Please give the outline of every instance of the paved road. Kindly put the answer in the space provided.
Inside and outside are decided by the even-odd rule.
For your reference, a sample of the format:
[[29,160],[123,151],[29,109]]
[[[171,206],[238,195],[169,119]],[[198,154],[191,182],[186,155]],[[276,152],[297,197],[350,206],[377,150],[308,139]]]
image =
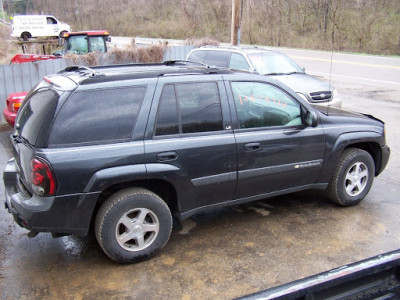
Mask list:
[[369,89],[373,88],[393,90],[398,92],[398,98],[400,98],[400,57],[389,57],[353,54],[334,53],[323,51],[316,51],[282,48],[271,48],[285,53],[301,65],[305,67],[307,72],[313,75],[321,76],[328,80],[350,83],[358,85],[367,85]]
[[[392,89],[397,90],[400,99],[400,57],[390,57],[355,54],[338,53],[325,51],[316,51],[278,47],[260,46],[283,52],[292,58],[298,63],[306,68],[306,72],[313,75],[320,76],[329,81],[340,81],[357,84],[368,85],[368,87]],[[184,45],[184,40],[162,39],[156,39],[136,37],[135,42],[140,45],[153,44],[165,41],[170,45]],[[122,37],[112,37],[111,47],[123,47],[132,43],[132,38]]]
[[[0,207],[0,299],[96,299],[100,298],[161,299],[230,299],[301,278],[386,252],[400,248],[400,205],[398,196],[400,192],[399,180],[400,176],[400,115],[399,88],[389,87],[384,83],[356,80],[352,82],[345,78],[332,76],[332,82],[339,90],[344,102],[344,108],[371,113],[384,120],[387,126],[387,140],[392,149],[392,156],[384,173],[376,179],[370,193],[362,203],[356,207],[344,208],[335,206],[319,193],[299,193],[197,215],[180,224],[175,224],[171,239],[161,254],[153,259],[139,264],[124,266],[114,264],[103,254],[93,237],[84,238],[68,237],[53,239],[47,234],[40,234],[34,239],[27,238],[25,230],[15,225],[10,215]],[[11,131],[3,129],[0,133],[0,168],[4,168],[6,160],[11,154],[8,136]],[[301,61],[311,74],[319,52]],[[345,64],[350,69],[358,67],[371,68],[373,67],[354,64],[351,59]],[[3,201],[4,188],[0,184],[0,202]],[[386,72],[399,72],[387,65]],[[298,54],[297,60],[305,54]],[[337,70],[337,76],[344,75]],[[364,71],[357,71],[361,77]],[[392,82],[400,79],[393,77]],[[382,81],[389,80],[383,76]]]

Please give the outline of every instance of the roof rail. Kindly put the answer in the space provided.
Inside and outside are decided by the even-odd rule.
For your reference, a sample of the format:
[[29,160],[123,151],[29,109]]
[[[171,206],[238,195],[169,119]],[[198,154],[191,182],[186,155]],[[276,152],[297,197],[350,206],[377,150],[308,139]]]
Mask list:
[[61,70],[57,72],[57,74],[61,74],[67,72],[72,72],[81,70],[85,70],[90,72],[89,76],[91,77],[95,77],[97,75],[102,75],[91,68],[84,66],[73,65],[73,66],[66,67],[66,68]]
[[168,65],[173,65],[181,63],[182,64],[188,65],[190,64],[203,66],[207,68],[212,68],[212,67],[206,64],[198,62],[187,60],[168,60],[163,62],[164,64],[170,66]]
[[123,80],[167,76],[203,74],[228,74],[232,73],[231,69],[210,66],[200,63],[188,61],[178,60],[176,61],[166,61],[162,63],[146,63],[117,65],[111,65],[90,67],[82,66],[70,66],[57,72],[57,74],[68,76],[72,75],[76,72],[86,78],[82,78],[79,80],[80,84],[88,84],[98,82],[104,82],[110,80]]
[[207,45],[199,47],[199,49],[204,48],[224,49],[241,50],[267,50],[271,51],[271,50],[265,47],[262,47],[254,45],[238,45],[240,46],[232,45]]

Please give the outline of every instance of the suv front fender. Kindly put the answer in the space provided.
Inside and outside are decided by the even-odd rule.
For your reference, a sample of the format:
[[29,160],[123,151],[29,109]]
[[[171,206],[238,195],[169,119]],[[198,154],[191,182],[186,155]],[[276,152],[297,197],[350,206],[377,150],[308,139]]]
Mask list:
[[366,151],[371,155],[374,160],[377,170],[381,167],[378,165],[381,161],[382,154],[380,148],[385,146],[385,141],[381,134],[375,132],[367,131],[365,132],[352,132],[344,133],[339,136],[331,143],[327,140],[327,148],[324,166],[321,172],[320,182],[330,182],[334,171],[343,152],[346,148],[353,147],[362,149]]

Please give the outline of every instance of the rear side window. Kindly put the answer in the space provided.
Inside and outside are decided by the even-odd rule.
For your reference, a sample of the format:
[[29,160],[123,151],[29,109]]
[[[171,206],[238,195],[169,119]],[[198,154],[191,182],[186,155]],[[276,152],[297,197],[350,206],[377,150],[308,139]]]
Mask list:
[[162,92],[161,97],[158,114],[157,124],[156,128],[155,135],[161,135],[178,134],[180,130],[178,112],[176,98],[175,89],[174,85],[166,85]]
[[219,51],[204,51],[206,52],[206,56],[204,62],[204,63],[208,65],[213,66],[228,68],[230,61],[231,52]]
[[163,90],[161,96],[155,132],[156,136],[166,135],[170,134],[203,132],[223,130],[223,124],[221,104],[217,84],[214,82],[206,83],[186,83],[171,85],[166,85]]
[[248,71],[250,68],[246,60],[243,55],[236,53],[232,53],[229,68],[234,69],[240,70],[244,70]]
[[197,62],[204,63],[206,52],[207,51],[195,51],[191,53],[191,54],[188,58],[188,60],[195,62]]
[[16,122],[16,127],[21,136],[27,140],[31,144],[37,147],[44,147],[44,139],[53,119],[58,102],[59,96],[54,90],[48,89],[41,89],[26,98],[19,112]]
[[130,88],[84,91],[75,93],[67,100],[57,116],[52,129],[49,140],[49,146],[80,144],[94,144],[129,140],[131,136],[135,124],[143,101],[146,89],[145,87],[130,87]]

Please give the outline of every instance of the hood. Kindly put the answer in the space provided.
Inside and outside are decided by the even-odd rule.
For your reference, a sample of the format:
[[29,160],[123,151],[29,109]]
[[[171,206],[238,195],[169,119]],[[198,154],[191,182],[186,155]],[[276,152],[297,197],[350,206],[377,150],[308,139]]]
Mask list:
[[357,118],[367,120],[373,120],[383,124],[385,123],[381,120],[371,115],[355,112],[340,109],[331,107],[328,107],[312,106],[316,109],[322,113],[331,117],[346,117]]
[[327,91],[334,90],[333,86],[326,82],[304,73],[302,74],[280,75],[272,75],[271,77],[281,82],[286,85],[294,91],[300,93],[304,94],[308,97],[310,93],[314,92]]

